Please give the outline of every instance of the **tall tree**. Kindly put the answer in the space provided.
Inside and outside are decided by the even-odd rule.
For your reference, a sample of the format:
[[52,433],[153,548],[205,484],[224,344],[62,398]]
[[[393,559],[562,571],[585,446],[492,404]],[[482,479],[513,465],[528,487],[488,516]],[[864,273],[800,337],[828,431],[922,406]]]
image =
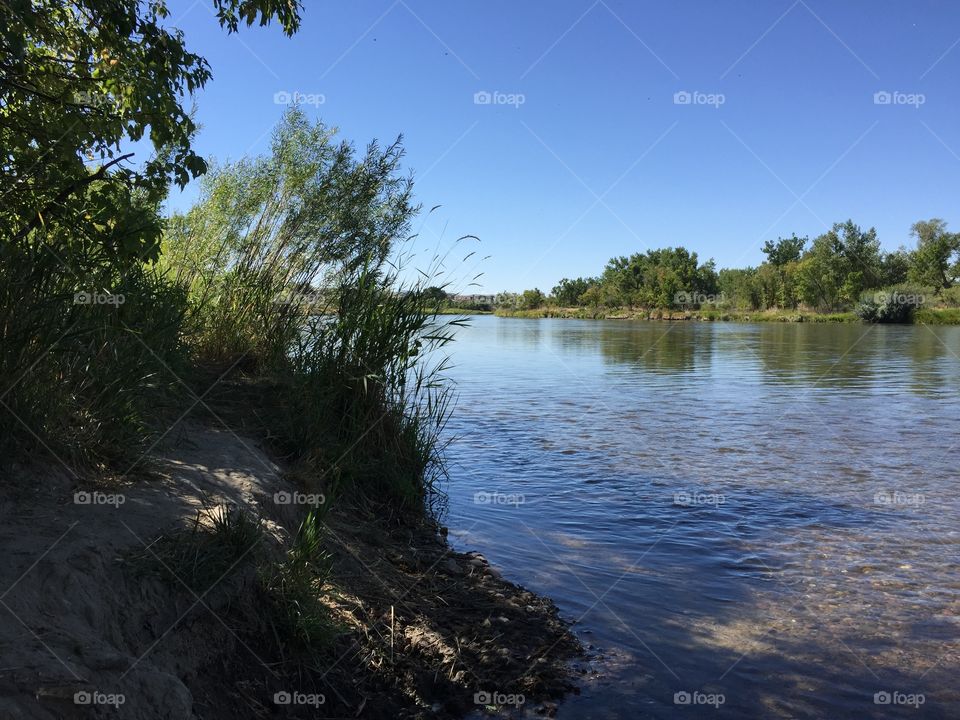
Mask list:
[[794,234],[789,238],[779,238],[776,242],[769,240],[764,243],[763,251],[767,256],[767,261],[772,265],[776,267],[782,267],[791,262],[795,262],[799,260],[808,241],[807,237],[800,238]]
[[930,220],[916,222],[911,229],[911,236],[917,238],[917,246],[910,258],[910,267],[908,275],[911,281],[930,286],[938,293],[954,284],[960,275],[960,234],[947,232],[947,222],[937,217]]

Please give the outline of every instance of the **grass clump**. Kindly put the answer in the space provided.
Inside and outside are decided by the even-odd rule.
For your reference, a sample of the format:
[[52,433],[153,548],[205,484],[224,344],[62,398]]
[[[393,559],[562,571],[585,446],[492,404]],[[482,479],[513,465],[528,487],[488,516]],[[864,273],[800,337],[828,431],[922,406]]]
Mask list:
[[330,556],[323,550],[323,526],[316,511],[311,511],[304,518],[290,548],[279,563],[261,570],[260,581],[267,604],[272,610],[270,616],[278,635],[287,639],[295,648],[310,653],[328,646],[335,632],[335,627],[322,600],[323,587],[330,574]]
[[270,635],[280,644],[281,655],[287,657],[288,649],[305,656],[322,653],[330,644],[337,630],[322,600],[330,569],[330,558],[323,548],[324,526],[318,512],[312,511],[305,516],[289,546],[278,551],[273,540],[269,537],[261,520],[238,508],[222,505],[199,512],[190,528],[161,537],[148,548],[129,557],[131,563],[139,573],[156,575],[175,588],[185,587],[192,595],[202,597],[215,587],[229,583],[231,578],[246,577],[252,585],[240,593],[256,602],[255,614],[272,628]]
[[261,559],[264,534],[261,522],[245,512],[225,505],[198,512],[189,529],[162,536],[146,550],[133,556],[135,566],[159,575],[172,584],[182,584],[195,594],[203,594],[235,570],[254,565]]

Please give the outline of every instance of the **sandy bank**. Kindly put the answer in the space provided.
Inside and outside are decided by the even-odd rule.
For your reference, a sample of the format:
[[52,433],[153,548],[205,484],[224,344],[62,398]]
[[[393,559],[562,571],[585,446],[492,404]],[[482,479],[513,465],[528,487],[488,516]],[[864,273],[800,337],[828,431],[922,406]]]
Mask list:
[[288,655],[258,603],[255,569],[242,559],[205,590],[139,571],[131,558],[152,556],[157,540],[183,530],[206,508],[229,504],[262,518],[265,540],[279,551],[288,544],[303,512],[297,505],[276,503],[276,494],[299,491],[254,440],[190,421],[174,429],[136,480],[90,485],[57,464],[14,468],[0,500],[0,614],[0,717],[45,720],[98,717],[196,719],[294,717],[454,717],[483,707],[476,700],[524,701],[523,712],[550,712],[538,703],[570,689],[568,662],[580,649],[550,602],[504,580],[479,557],[454,553],[432,528],[382,530],[376,519],[332,513],[325,543],[332,556],[332,573],[324,594],[337,630],[321,661],[309,665]]

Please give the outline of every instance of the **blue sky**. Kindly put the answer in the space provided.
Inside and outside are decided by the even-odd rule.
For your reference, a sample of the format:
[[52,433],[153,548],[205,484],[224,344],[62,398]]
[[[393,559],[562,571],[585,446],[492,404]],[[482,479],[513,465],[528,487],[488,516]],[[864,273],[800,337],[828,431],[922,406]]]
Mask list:
[[[208,58],[215,77],[198,97],[201,153],[221,159],[266,152],[270,130],[284,112],[283,93],[306,95],[306,109],[361,146],[374,137],[386,142],[402,132],[420,203],[443,206],[418,226],[425,249],[469,233],[481,237],[480,293],[539,287],[547,292],[560,277],[598,274],[610,256],[681,243],[723,267],[760,263],[763,240],[793,233],[814,236],[847,217],[876,229],[885,248],[910,243],[909,226],[916,220],[941,216],[960,231],[960,82],[960,4],[947,0],[738,0],[683,2],[604,0],[505,1],[375,0],[337,3],[306,0],[301,31],[289,40],[276,28],[247,30],[229,37],[218,27],[207,0],[172,0],[170,22],[185,31],[190,48]],[[171,208],[185,208],[197,196],[195,187],[171,197]]]

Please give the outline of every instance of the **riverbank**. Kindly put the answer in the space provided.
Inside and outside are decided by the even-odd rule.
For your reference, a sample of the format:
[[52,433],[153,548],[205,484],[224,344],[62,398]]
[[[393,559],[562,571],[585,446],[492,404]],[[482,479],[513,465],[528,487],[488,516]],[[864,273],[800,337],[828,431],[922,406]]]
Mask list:
[[317,619],[286,603],[292,595],[291,559],[310,545],[303,536],[304,501],[325,504],[325,498],[273,459],[257,437],[238,435],[218,424],[189,420],[176,425],[134,481],[79,479],[55,465],[16,466],[2,487],[0,546],[6,560],[0,572],[7,622],[0,624],[3,661],[0,675],[0,715],[35,720],[73,719],[112,712],[140,720],[177,717],[210,720],[276,717],[454,718],[475,709],[521,702],[533,710],[572,688],[568,661],[581,651],[553,603],[505,580],[481,556],[452,551],[442,528],[428,523],[389,526],[382,517],[343,506],[326,514],[318,552],[325,566],[313,588],[323,607],[326,642],[304,653],[297,636],[285,630],[286,611],[294,610],[299,621]]
[[[795,310],[739,311],[717,310],[651,310],[636,308],[593,308],[575,307],[569,308],[546,307],[530,310],[515,310],[499,309],[494,313],[499,317],[535,319],[554,318],[582,319],[673,321],[742,322],[802,322],[825,323],[854,323],[861,322],[854,312],[824,313]],[[915,314],[913,320],[915,324],[944,325],[960,325],[960,308],[921,308]]]

